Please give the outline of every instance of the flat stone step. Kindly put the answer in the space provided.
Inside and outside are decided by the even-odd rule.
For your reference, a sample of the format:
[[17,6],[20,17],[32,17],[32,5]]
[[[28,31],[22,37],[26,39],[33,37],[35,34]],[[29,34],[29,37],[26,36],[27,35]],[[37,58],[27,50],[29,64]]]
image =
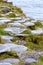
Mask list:
[[9,13],[2,14],[0,15],[5,16],[10,15],[12,12],[7,12]]
[[34,26],[35,24],[31,22],[25,22],[24,25],[27,26]]
[[1,42],[4,43],[11,43],[11,40],[14,38],[8,35],[5,36],[1,36]]
[[12,20],[8,19],[0,19],[0,25],[6,23],[6,22],[10,22]]
[[26,30],[26,28],[22,27],[24,28],[20,28],[14,27],[13,28],[11,27],[7,28],[5,28],[4,31],[13,33],[14,34],[19,34]]
[[11,27],[11,26],[16,27],[14,26],[18,27],[21,26],[19,27],[23,26],[25,26],[20,23],[13,22],[15,23],[9,23],[8,26]]
[[7,43],[5,44],[0,45],[0,53],[7,52],[12,50],[18,53],[19,51],[19,53],[22,52],[26,51],[27,49],[28,48],[22,45],[13,44],[9,43]]
[[30,35],[26,34],[17,34],[16,36],[22,37],[26,37]]
[[33,30],[30,32],[33,34],[43,34],[43,29],[41,28],[37,28],[39,29]]
[[23,60],[25,61],[23,62],[30,63],[36,62],[38,61],[33,58],[27,58]]
[[3,39],[8,40],[10,40],[14,38],[8,35],[4,36],[6,35],[0,37]]
[[1,63],[8,63],[15,64],[19,64],[20,60],[19,62],[19,59],[13,58],[8,58],[0,60]]
[[0,65],[13,65],[9,63],[4,62],[6,63],[2,62],[4,63],[0,63]]

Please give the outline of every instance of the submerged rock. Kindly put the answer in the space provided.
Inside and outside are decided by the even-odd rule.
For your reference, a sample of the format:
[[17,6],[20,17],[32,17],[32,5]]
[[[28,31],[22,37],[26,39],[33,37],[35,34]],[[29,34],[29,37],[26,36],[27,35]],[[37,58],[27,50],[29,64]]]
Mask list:
[[19,64],[20,60],[19,62],[19,59],[13,58],[5,58],[7,59],[0,60],[1,63],[8,63],[15,64]]

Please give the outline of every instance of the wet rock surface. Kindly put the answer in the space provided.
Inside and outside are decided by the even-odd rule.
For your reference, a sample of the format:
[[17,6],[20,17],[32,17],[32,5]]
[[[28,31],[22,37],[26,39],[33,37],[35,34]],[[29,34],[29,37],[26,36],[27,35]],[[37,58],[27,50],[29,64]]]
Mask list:
[[14,28],[8,27],[10,28],[5,28],[4,31],[14,33],[12,34],[17,34],[21,33],[26,30],[26,28],[22,28],[12,27]]
[[[31,63],[36,62],[37,64],[37,60],[38,60],[40,56],[43,56],[43,50],[41,53],[40,51],[36,52],[37,51],[33,49],[35,45],[35,43],[38,43],[36,46],[37,49],[37,45],[41,43],[42,45],[43,42],[43,24],[41,21],[42,27],[41,29],[41,26],[38,25],[40,24],[36,25],[37,20],[31,20],[29,17],[25,18],[24,16],[24,19],[21,15],[21,17],[17,17],[13,18],[15,17],[8,18],[6,17],[5,19],[5,16],[8,16],[14,12],[10,10],[12,9],[8,8],[10,7],[4,6],[1,8],[1,11],[3,11],[2,16],[4,16],[4,18],[0,18],[0,40],[1,38],[0,47],[0,55],[1,55],[5,58],[1,59],[0,60],[0,65],[10,65],[14,64],[18,65],[21,60],[24,61],[25,64],[22,65],[28,65],[28,63]],[[42,39],[41,41],[40,36],[42,36],[41,39],[42,37]],[[18,16],[17,12],[16,15],[17,16]],[[31,51],[28,50],[32,49],[31,50]],[[15,54],[16,55],[16,59],[15,56]],[[32,28],[33,26],[33,30]],[[38,42],[37,40],[38,38]],[[41,45],[40,46],[41,48]],[[16,51],[16,54],[15,53]]]
[[4,24],[4,23],[12,21],[11,20],[6,18],[4,19],[0,19],[0,25]]
[[[15,58],[4,58],[4,59],[0,60],[0,63],[11,63],[11,64],[18,64],[20,61],[19,59],[23,60],[25,63],[33,63],[33,62],[37,62],[38,58],[43,55],[43,54],[42,52],[40,53],[40,52],[38,52],[37,53],[33,51],[33,52],[28,52],[28,47],[25,46],[25,45],[28,42],[25,39],[28,38],[30,34],[23,33],[25,31],[29,29],[27,28],[28,26],[35,26],[35,23],[32,22],[32,23],[31,22],[22,22],[22,21],[20,21],[21,19],[20,20],[18,19],[16,20],[16,18],[15,19],[11,18],[10,20],[8,19],[8,20],[7,19],[0,19],[0,20],[3,20],[2,22],[5,23],[5,21],[10,21],[10,20],[13,20],[13,22],[8,22],[7,27],[6,28],[4,28],[4,32],[7,32],[11,34],[16,34],[13,36],[13,35],[3,35],[3,36],[1,36],[1,39],[2,39],[2,43],[4,43],[4,44],[0,44],[0,53],[5,53],[8,52],[12,50],[13,52],[16,52],[19,58],[18,59],[15,59]],[[42,34],[42,29],[41,28],[38,28],[38,29],[36,28],[38,30],[30,30],[32,34]],[[12,42],[13,39],[17,38],[15,41],[15,42]],[[14,20],[16,20],[15,22]],[[39,31],[37,32],[37,31]],[[4,22],[3,21],[4,21]],[[18,38],[17,38],[18,37]],[[15,44],[16,43],[16,44]]]
[[20,60],[19,62],[19,59],[13,58],[8,58],[1,60],[0,63],[10,63],[15,64],[19,64]]
[[[8,43],[0,45],[1,46],[0,49],[0,53],[7,52],[5,51],[12,50],[18,53],[18,52],[22,52],[27,50],[27,47],[20,45]],[[21,50],[21,48],[22,48],[22,49]]]

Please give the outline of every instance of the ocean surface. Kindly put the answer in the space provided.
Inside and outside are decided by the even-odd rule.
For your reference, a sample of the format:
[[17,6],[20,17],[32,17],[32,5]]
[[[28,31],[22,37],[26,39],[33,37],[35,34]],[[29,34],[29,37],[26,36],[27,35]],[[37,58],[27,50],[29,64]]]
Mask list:
[[8,0],[10,3],[10,1],[13,2],[13,5],[19,6],[28,17],[31,17],[35,19],[43,20],[43,0]]

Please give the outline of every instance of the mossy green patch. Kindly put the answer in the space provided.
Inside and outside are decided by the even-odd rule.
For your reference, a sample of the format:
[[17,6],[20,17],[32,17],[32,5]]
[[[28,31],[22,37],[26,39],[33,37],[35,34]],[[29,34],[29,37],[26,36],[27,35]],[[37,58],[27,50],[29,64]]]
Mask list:
[[17,52],[11,51],[7,52],[5,52],[0,54],[0,59],[9,58],[18,58],[17,54],[15,53]]

